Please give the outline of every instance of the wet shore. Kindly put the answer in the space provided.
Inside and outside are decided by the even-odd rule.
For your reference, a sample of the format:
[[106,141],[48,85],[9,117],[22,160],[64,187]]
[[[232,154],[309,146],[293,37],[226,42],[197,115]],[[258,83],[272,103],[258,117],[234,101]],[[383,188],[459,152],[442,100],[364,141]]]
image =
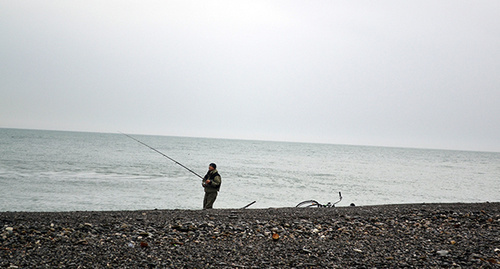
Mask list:
[[166,210],[99,212],[0,212],[0,268],[107,268],[353,268],[386,268],[405,267],[428,268],[454,267],[459,268],[500,268],[500,203],[479,203],[475,204],[416,204],[326,208],[226,209],[202,210]]

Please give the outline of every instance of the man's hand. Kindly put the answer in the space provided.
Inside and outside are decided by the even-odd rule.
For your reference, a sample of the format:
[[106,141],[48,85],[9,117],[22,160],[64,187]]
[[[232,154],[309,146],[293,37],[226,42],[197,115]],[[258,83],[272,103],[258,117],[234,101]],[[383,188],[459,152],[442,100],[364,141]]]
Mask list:
[[210,180],[206,180],[205,183],[207,185],[211,183],[211,181]]

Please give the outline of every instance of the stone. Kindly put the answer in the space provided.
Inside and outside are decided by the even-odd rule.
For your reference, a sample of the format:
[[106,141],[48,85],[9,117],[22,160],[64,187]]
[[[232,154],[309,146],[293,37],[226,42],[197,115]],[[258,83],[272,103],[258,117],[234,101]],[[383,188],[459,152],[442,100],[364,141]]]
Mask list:
[[435,253],[439,254],[441,256],[445,256],[449,254],[449,251],[445,250],[440,250]]

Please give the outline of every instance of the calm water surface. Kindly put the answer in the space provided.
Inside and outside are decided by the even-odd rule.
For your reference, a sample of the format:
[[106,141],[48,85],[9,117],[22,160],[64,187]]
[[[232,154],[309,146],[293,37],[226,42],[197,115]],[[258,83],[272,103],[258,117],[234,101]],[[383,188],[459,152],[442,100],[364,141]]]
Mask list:
[[[203,176],[210,162],[217,163],[223,182],[215,208],[237,208],[257,200],[251,208],[292,207],[304,200],[313,199],[323,203],[336,201],[340,190],[344,198],[337,206],[386,204],[449,202],[500,202],[500,153],[376,147],[214,139],[138,135],[134,137],[164,153]],[[60,211],[170,209],[201,209],[203,192],[199,178],[173,162],[122,134],[110,134],[10,129],[0,129],[0,211]]]

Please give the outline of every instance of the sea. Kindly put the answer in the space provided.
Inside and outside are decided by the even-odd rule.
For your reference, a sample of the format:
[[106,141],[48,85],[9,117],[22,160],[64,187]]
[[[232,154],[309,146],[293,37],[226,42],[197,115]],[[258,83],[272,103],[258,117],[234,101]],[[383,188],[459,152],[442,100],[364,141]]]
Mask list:
[[213,208],[241,208],[255,201],[249,208],[266,208],[293,207],[306,200],[314,200],[321,204],[336,203],[336,207],[394,204],[425,203],[455,203],[500,202],[500,153],[407,148],[260,141],[142,135],[131,135],[136,141],[120,133],[98,133],[13,129],[0,128],[0,211],[52,212],[71,211],[98,211],[176,209],[201,210],[204,193],[199,175],[204,176],[210,163],[215,163],[222,178],[222,186]]

